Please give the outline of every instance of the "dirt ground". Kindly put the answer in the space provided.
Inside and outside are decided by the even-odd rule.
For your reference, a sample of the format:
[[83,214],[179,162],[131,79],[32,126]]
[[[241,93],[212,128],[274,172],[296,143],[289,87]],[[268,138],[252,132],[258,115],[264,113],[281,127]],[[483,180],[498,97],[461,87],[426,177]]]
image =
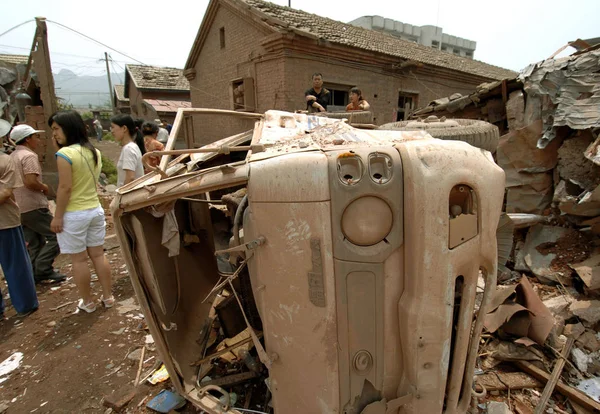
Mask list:
[[[55,262],[55,267],[68,276],[67,280],[60,284],[36,286],[40,305],[38,311],[25,318],[19,318],[7,300],[6,321],[0,322],[0,363],[16,352],[23,352],[23,359],[19,368],[11,373],[7,380],[0,383],[0,408],[4,403],[8,408],[5,413],[105,413],[108,409],[102,405],[103,398],[117,392],[132,390],[138,369],[139,359],[133,360],[126,357],[133,351],[146,346],[142,376],[151,370],[159,358],[152,344],[146,344],[147,331],[144,319],[137,305],[124,262],[108,216],[109,224],[105,248],[112,270],[116,305],[110,309],[97,308],[96,312],[89,314],[75,312],[78,295],[72,277],[72,267],[67,257],[60,255]],[[133,413],[154,412],[144,407],[146,403],[163,389],[170,387],[170,381],[152,386],[147,382],[137,388],[135,397],[127,406],[126,412]],[[93,144],[116,163],[121,148],[115,142],[102,142],[98,146],[94,139]],[[92,282],[97,301],[101,295],[99,282]],[[5,281],[1,280],[0,285],[2,292],[8,300]],[[186,407],[183,412],[197,412],[191,407]]]

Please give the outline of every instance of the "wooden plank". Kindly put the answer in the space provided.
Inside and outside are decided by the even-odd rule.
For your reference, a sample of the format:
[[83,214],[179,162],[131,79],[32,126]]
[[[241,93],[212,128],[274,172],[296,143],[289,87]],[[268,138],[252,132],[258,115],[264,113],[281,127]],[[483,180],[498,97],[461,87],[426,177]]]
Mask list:
[[546,385],[542,394],[540,401],[536,407],[534,414],[541,414],[545,412],[545,408],[559,380],[567,358],[574,343],[574,339],[569,337],[561,353],[562,358],[561,358],[556,362],[549,381]]
[[[556,386],[556,390],[562,395],[567,397],[584,408],[592,410],[596,410],[596,412],[600,412],[600,404],[585,394],[576,389],[565,384],[559,380]],[[533,364],[527,361],[515,361],[515,364],[521,369],[543,382],[548,382],[550,379],[550,375]]]
[[484,386],[489,391],[503,391],[509,388],[512,390],[543,388],[544,384],[538,380],[527,374],[522,372],[499,372],[495,373],[488,373],[476,376],[477,384]]

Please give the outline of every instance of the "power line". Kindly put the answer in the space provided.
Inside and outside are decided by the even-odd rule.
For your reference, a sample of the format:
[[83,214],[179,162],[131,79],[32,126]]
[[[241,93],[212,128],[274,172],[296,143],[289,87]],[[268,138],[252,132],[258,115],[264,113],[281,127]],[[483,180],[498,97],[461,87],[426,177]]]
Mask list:
[[130,56],[111,47],[86,35],[76,30],[57,22],[52,21],[47,19],[46,21],[57,25],[65,29],[73,32],[98,44],[124,56],[139,63],[143,65],[145,65],[144,63]]
[[31,19],[13,27],[4,32],[0,34],[0,38],[1,37],[18,28],[28,23],[36,21],[33,19]]
[[[98,57],[94,57],[81,55],[64,53],[60,52],[51,51],[49,52],[53,55],[59,55],[73,57],[89,59],[93,59],[94,61],[98,61]],[[30,48],[13,46],[9,45],[0,44],[0,47],[7,48],[26,50],[30,50]],[[116,62],[127,63],[127,61],[114,61]]]

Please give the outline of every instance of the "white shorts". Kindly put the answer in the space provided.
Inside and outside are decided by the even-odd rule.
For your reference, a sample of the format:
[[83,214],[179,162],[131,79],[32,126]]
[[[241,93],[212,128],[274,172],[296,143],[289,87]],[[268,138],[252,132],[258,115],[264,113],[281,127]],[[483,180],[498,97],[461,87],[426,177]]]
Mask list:
[[57,234],[57,238],[61,253],[66,254],[74,254],[84,252],[89,247],[103,246],[104,242],[106,230],[106,225],[103,207],[99,206],[93,209],[69,212],[65,212],[63,219],[63,231]]

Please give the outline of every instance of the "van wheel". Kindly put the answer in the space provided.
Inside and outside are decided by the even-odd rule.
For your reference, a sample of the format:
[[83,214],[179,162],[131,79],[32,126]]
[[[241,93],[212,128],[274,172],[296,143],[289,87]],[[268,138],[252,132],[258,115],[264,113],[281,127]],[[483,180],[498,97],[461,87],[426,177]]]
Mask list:
[[467,119],[447,119],[443,117],[440,119],[435,116],[430,116],[424,120],[404,121],[389,123],[380,126],[378,129],[383,130],[392,130],[407,131],[424,130],[435,138],[446,140],[456,140],[465,142],[475,147],[487,150],[493,153],[496,151],[499,139],[499,131],[498,127],[490,123],[484,121]]

